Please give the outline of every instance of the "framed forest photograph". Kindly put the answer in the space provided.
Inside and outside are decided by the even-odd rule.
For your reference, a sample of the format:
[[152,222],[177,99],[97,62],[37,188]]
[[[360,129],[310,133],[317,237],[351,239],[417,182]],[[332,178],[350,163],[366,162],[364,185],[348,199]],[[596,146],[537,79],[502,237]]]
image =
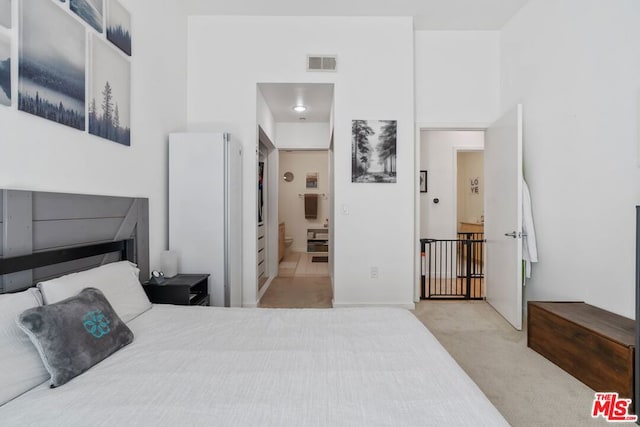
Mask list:
[[0,105],[11,106],[11,47],[9,39],[0,34]]
[[111,46],[94,36],[92,40],[92,62],[89,111],[89,133],[130,147],[130,63]]
[[131,20],[129,12],[116,0],[108,0],[109,2],[107,21],[107,39],[128,55],[131,56],[132,52],[131,31]]
[[51,1],[23,1],[20,10],[20,24],[18,92],[18,109],[80,130],[85,130],[85,59],[86,31],[83,25],[76,20],[60,7]]
[[352,183],[396,183],[396,170],[397,120],[352,120]]
[[103,22],[104,12],[103,14],[104,7],[103,0],[70,0],[70,9],[101,34],[103,31]]

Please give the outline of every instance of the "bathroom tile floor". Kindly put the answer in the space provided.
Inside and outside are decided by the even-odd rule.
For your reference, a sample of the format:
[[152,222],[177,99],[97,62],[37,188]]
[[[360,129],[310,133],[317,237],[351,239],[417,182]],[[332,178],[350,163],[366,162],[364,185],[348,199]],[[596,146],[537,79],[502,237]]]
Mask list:
[[325,255],[327,253],[307,253],[291,252],[285,256],[279,265],[278,276],[281,277],[324,277],[329,276],[329,271],[328,262],[312,262],[312,256]]

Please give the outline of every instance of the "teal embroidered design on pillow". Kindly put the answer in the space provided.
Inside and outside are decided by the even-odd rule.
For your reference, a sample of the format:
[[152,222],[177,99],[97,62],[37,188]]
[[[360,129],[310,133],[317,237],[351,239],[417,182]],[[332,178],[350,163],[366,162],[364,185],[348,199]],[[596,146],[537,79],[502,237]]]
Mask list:
[[110,322],[108,318],[99,310],[94,310],[86,313],[83,317],[83,323],[85,330],[96,338],[101,338],[106,335],[111,331],[109,326]]

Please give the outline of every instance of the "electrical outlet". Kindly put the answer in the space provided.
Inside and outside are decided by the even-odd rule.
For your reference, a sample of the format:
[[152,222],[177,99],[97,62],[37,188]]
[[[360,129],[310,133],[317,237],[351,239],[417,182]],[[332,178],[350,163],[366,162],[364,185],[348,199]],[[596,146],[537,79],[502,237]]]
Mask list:
[[378,277],[378,267],[374,266],[372,266],[370,272],[370,277],[373,279],[377,279]]

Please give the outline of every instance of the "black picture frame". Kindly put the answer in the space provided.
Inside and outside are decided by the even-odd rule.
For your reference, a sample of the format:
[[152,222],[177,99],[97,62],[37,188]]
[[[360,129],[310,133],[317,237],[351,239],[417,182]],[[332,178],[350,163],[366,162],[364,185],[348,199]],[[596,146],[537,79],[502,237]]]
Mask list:
[[351,148],[352,172],[352,183],[397,183],[397,120],[352,120],[352,144]]
[[426,193],[427,191],[427,171],[425,170],[421,170],[420,173],[420,192],[422,193]]

